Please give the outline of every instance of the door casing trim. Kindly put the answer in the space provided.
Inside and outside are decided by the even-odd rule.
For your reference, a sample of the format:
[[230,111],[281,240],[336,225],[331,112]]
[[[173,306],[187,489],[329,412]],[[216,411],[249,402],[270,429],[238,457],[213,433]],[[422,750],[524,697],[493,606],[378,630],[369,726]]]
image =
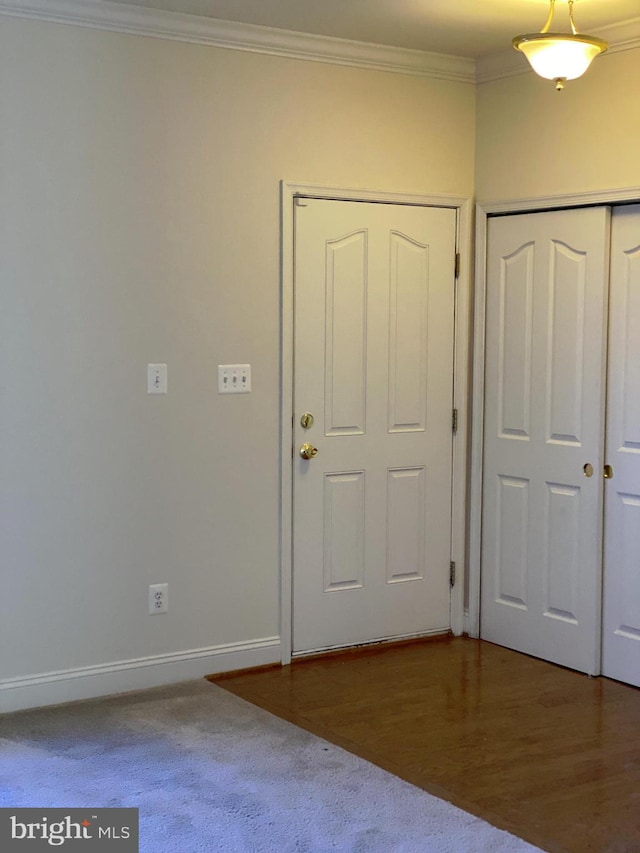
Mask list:
[[534,197],[503,201],[477,202],[475,210],[475,261],[473,327],[473,363],[470,450],[468,561],[468,608],[465,614],[464,632],[475,639],[480,637],[480,583],[481,577],[483,448],[486,305],[486,275],[487,227],[489,215],[538,212],[567,208],[635,203],[640,202],[640,186],[563,195]]
[[451,558],[459,569],[451,599],[451,630],[454,635],[460,635],[464,628],[464,601],[467,536],[466,494],[467,490],[467,455],[470,420],[470,372],[469,367],[471,320],[471,263],[472,203],[469,197],[446,194],[435,195],[328,186],[282,180],[280,189],[281,245],[281,328],[280,357],[281,361],[280,410],[281,445],[280,450],[280,629],[282,664],[290,664],[292,655],[293,600],[292,596],[293,472],[293,443],[294,269],[294,201],[296,197],[401,204],[456,209],[458,216],[457,250],[461,256],[455,303],[454,405],[458,410],[458,429],[453,438],[452,521],[452,545]]

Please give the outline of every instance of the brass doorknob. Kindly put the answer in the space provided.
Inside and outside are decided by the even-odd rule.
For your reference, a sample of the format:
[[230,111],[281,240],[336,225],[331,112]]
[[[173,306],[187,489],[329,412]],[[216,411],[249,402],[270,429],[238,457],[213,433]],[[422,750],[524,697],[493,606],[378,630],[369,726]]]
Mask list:
[[608,479],[612,479],[614,475],[614,471],[613,466],[609,465],[610,464],[605,464],[604,466],[604,470],[603,474],[604,478]]
[[301,446],[300,451],[300,456],[304,459],[308,460],[314,458],[318,453],[318,449],[310,444],[306,443]]

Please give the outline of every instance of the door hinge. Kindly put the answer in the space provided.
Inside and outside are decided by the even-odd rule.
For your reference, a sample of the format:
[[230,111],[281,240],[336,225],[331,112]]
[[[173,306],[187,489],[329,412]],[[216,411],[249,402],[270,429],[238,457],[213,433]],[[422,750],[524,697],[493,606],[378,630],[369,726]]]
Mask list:
[[452,413],[452,431],[454,434],[457,432],[458,424],[458,412],[457,408],[453,408]]
[[454,587],[456,579],[456,564],[453,560],[450,563],[450,587]]
[[455,255],[454,270],[454,276],[456,279],[459,277],[460,271],[460,253],[457,252]]

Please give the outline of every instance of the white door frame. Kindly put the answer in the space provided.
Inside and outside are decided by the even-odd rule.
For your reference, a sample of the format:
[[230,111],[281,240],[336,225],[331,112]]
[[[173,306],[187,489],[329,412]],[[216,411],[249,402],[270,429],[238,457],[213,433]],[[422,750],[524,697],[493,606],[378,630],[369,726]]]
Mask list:
[[475,250],[475,283],[473,337],[473,354],[471,456],[469,491],[469,506],[468,573],[469,585],[468,610],[465,621],[465,633],[474,638],[480,637],[480,592],[483,450],[485,346],[486,266],[486,241],[488,217],[493,214],[519,213],[541,211],[564,208],[631,203],[640,201],[640,187],[553,196],[526,198],[507,201],[478,202],[476,206]]
[[470,198],[454,195],[428,195],[335,187],[286,181],[281,181],[281,418],[280,547],[281,564],[280,579],[280,635],[282,664],[291,663],[293,614],[292,607],[293,458],[292,454],[293,420],[294,294],[294,199],[299,196],[322,199],[419,205],[455,209],[458,213],[457,249],[461,256],[455,303],[454,405],[458,410],[458,428],[453,440],[452,523],[452,560],[456,562],[457,574],[451,600],[451,630],[456,635],[463,633],[466,550],[466,520],[467,451],[469,420],[469,363],[471,320],[471,296],[470,281],[471,259],[471,224],[472,206]]

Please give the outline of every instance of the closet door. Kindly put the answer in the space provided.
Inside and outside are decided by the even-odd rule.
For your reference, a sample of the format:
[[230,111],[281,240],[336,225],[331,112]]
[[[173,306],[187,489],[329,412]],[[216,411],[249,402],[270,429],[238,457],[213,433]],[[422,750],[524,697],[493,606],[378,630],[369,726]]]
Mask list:
[[607,207],[498,217],[488,222],[486,354],[481,597],[481,637],[487,640],[591,674],[600,672],[601,596],[605,338],[610,212]]
[[612,219],[610,305],[606,462],[612,466],[613,477],[605,483],[605,540],[603,642],[603,674],[640,686],[640,205],[616,209]]

